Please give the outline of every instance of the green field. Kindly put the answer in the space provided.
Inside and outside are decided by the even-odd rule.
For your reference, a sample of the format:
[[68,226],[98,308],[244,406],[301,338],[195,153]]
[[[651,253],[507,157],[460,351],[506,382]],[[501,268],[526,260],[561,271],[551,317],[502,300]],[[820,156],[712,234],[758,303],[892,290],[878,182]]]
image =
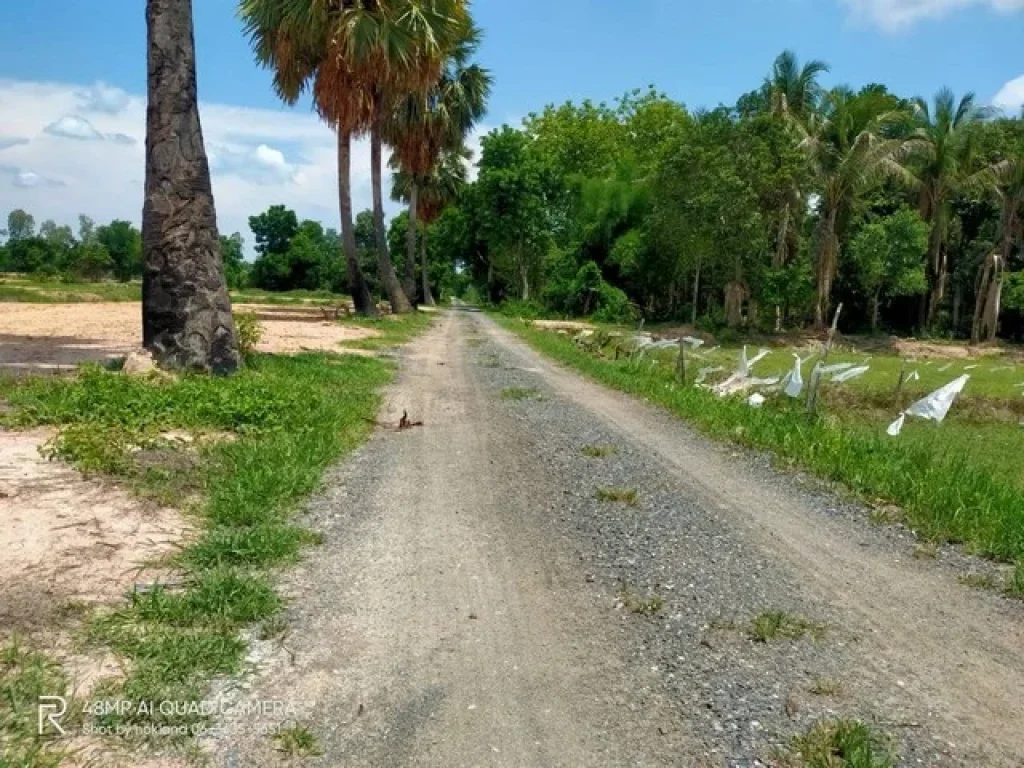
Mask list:
[[[723,398],[691,383],[701,367],[721,367],[726,370],[708,377],[707,383],[719,382],[738,366],[739,346],[689,354],[689,386],[678,385],[675,372],[676,352],[668,350],[633,359],[623,356],[615,361],[614,340],[598,349],[578,348],[572,336],[534,328],[522,322],[498,316],[500,322],[542,352],[606,384],[656,403],[687,419],[708,434],[773,452],[785,463],[806,468],[827,479],[836,480],[870,503],[893,503],[901,506],[906,521],[930,541],[963,543],[979,554],[1010,561],[1024,557],[1024,427],[1023,365],[1006,357],[972,360],[919,360],[906,362],[906,372],[918,370],[921,378],[896,392],[901,360],[893,354],[872,354],[869,374],[845,384],[823,383],[817,415],[809,417],[803,397],[795,401],[780,393],[765,392],[768,400],[761,409],[752,408],[742,396]],[[910,418],[900,437],[889,437],[884,431],[904,407],[965,372],[973,377],[942,425]],[[776,348],[754,368],[754,375],[765,378],[786,373],[795,361],[789,348]],[[864,363],[868,353],[837,348],[828,361]],[[808,381],[812,362],[804,366],[804,379]]]

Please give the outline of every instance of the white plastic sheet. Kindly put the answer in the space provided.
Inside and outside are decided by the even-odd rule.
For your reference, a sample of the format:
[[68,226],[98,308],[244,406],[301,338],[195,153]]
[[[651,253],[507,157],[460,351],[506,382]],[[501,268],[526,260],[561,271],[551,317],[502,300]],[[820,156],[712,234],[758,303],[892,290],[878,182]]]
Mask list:
[[869,366],[859,366],[844,371],[832,377],[832,383],[844,383],[859,377],[863,375],[869,371]]
[[819,373],[823,376],[832,375],[830,374],[840,373],[854,367],[854,363],[840,363],[826,366],[818,366]]
[[752,407],[756,408],[760,408],[766,401],[765,397],[759,393],[753,393],[748,399],[748,404]]
[[944,420],[956,399],[962,391],[971,377],[965,374],[910,406],[887,430],[889,435],[894,436],[899,435],[905,423],[906,416],[910,415],[940,423]]
[[699,370],[698,375],[695,381],[695,384],[699,385],[704,383],[709,375],[726,370],[722,367],[718,366],[711,366],[707,367],[704,367]]

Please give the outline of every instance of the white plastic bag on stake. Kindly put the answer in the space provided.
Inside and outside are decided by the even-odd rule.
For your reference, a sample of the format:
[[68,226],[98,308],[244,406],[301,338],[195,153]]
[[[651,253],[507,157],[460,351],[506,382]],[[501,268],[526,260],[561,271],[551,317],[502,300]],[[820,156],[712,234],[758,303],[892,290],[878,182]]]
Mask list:
[[887,430],[888,434],[892,436],[899,436],[907,415],[915,416],[940,423],[944,420],[957,397],[963,390],[971,375],[963,375],[910,406]]
[[869,366],[861,366],[846,370],[843,372],[836,375],[832,378],[832,383],[843,383],[859,377],[863,375],[869,371]]
[[802,367],[803,361],[799,356],[794,353],[795,362],[793,370],[788,374],[784,381],[784,390],[787,395],[792,398],[797,398],[801,395],[804,385],[802,377]]
[[893,436],[899,436],[906,421],[906,413],[901,413],[897,420],[890,425],[887,430],[888,435]]

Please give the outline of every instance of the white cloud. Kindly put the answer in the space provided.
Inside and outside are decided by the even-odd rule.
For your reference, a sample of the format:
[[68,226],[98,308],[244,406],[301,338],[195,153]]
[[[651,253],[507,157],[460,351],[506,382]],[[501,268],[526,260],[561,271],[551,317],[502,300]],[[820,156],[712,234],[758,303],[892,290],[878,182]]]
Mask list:
[[1024,10],[1024,0],[841,0],[844,5],[851,9],[855,16],[878,26],[888,32],[896,32],[908,28],[920,20],[941,17],[955,11],[979,6],[1006,14]]
[[103,135],[87,120],[81,117],[73,115],[65,115],[55,122],[48,125],[44,128],[44,132],[54,136],[83,140],[103,140]]
[[[102,223],[118,217],[140,224],[145,172],[145,99],[132,94],[118,111],[91,110],[88,119],[82,118],[82,87],[71,84],[0,80],[0,108],[5,136],[31,139],[5,147],[1,156],[5,171],[0,173],[0,221],[12,208],[25,208],[39,221],[52,218],[59,223],[73,223],[81,212]],[[285,109],[256,109],[216,103],[202,103],[201,112],[205,140],[210,159],[219,226],[223,233],[241,232],[251,246],[248,218],[274,204],[286,204],[300,216],[321,221],[326,227],[338,228],[336,141],[334,135],[310,112]],[[353,205],[356,212],[371,205],[369,145],[361,140],[353,146]],[[69,132],[93,139],[83,152],[83,142],[68,140]],[[398,207],[386,201],[391,212]]]
[[1005,84],[992,100],[993,105],[1011,114],[1019,112],[1024,106],[1024,74]]
[[29,143],[28,139],[20,137],[0,137],[0,151],[16,146],[23,145]]
[[102,81],[98,81],[89,87],[79,90],[76,94],[81,111],[103,113],[113,115],[117,115],[129,106],[132,100],[131,96],[125,91]]

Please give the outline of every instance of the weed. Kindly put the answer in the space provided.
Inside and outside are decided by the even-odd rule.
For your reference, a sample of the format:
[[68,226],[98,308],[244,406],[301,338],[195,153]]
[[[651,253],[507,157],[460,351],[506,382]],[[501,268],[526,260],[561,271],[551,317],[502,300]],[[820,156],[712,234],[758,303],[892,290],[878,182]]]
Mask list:
[[1024,599],[1024,560],[1020,560],[1016,565],[1007,579],[1005,591],[1008,596],[1020,599]]
[[516,401],[531,400],[538,400],[542,398],[539,392],[536,388],[513,387],[508,387],[503,389],[501,395],[503,399]]
[[812,683],[808,690],[812,694],[820,696],[835,696],[842,692],[842,685],[840,681],[832,678],[817,677]]
[[628,610],[633,613],[641,615],[654,615],[660,613],[664,607],[664,598],[657,594],[653,594],[645,598],[638,595],[627,585],[623,585],[620,590],[618,596],[619,602]]
[[800,639],[808,635],[819,640],[823,635],[825,630],[824,626],[796,616],[791,615],[781,611],[770,611],[759,614],[752,620],[749,630],[750,638],[758,642],[765,643],[777,639]]
[[584,446],[580,451],[586,456],[592,458],[605,458],[618,454],[618,448],[612,445],[593,444]]
[[915,559],[936,559],[939,553],[939,549],[937,544],[933,542],[923,542],[917,545],[916,545],[912,553]]
[[289,626],[286,620],[281,615],[275,615],[263,621],[260,625],[259,638],[265,641],[281,638],[287,634]]
[[896,524],[901,522],[904,518],[903,512],[898,507],[888,504],[879,504],[872,507],[869,513],[869,524],[876,526],[883,526]]
[[959,583],[965,586],[978,589],[993,589],[998,585],[992,574],[984,573],[965,573],[958,576]]
[[779,756],[779,763],[786,768],[893,768],[896,760],[883,737],[867,725],[856,720],[832,720],[817,723],[805,733],[794,738],[785,753]]
[[604,502],[619,503],[631,506],[637,506],[639,502],[638,492],[634,489],[619,488],[613,487],[601,487],[594,493],[597,499]]
[[311,757],[323,754],[319,741],[313,732],[305,726],[295,724],[279,730],[275,736],[276,749],[290,757]]
[[239,352],[246,361],[255,353],[256,349],[264,334],[264,329],[257,314],[249,312],[234,312]]

